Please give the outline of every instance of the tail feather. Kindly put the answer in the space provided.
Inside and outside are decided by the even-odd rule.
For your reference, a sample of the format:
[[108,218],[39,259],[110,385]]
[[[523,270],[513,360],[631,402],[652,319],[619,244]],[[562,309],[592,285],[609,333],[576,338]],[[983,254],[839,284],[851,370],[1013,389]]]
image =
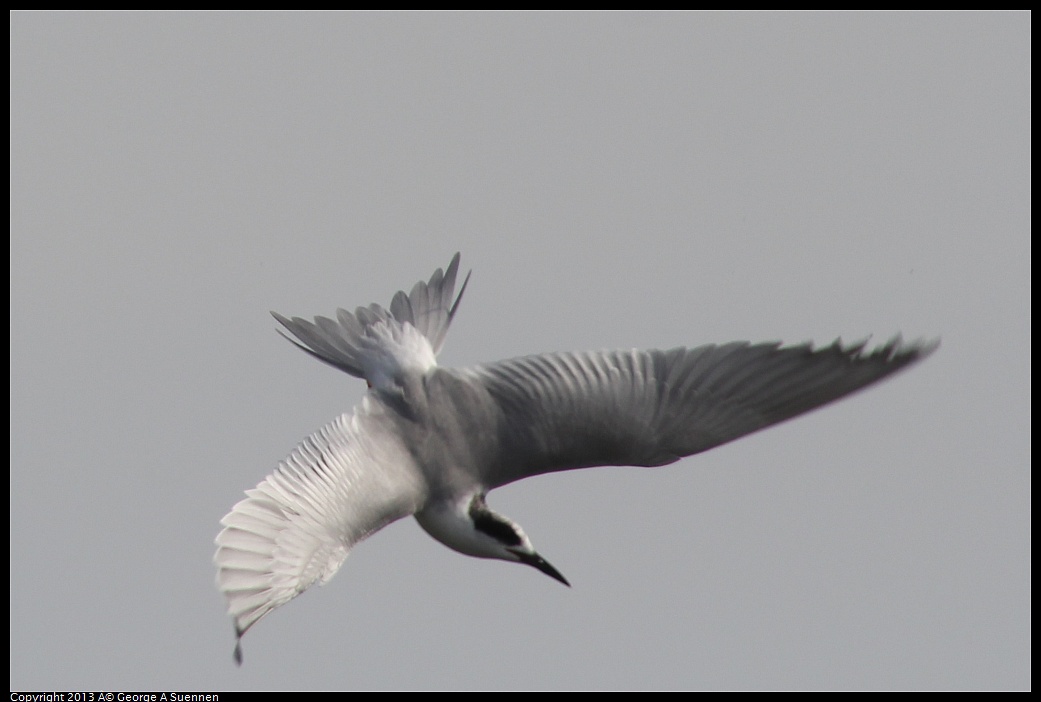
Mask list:
[[[468,273],[458,294],[453,294],[461,255],[456,253],[446,270],[437,269],[428,282],[418,281],[407,296],[402,290],[395,294],[388,310],[377,304],[357,308],[354,313],[339,308],[335,320],[318,315],[313,322],[299,317],[287,318],[277,313],[271,313],[296,339],[286,338],[311,356],[355,377],[368,378],[373,364],[386,365],[388,356],[398,361],[392,365],[403,365],[404,356],[434,357],[440,350],[469,279]],[[424,338],[429,350],[415,348],[414,333],[407,333],[406,324],[412,327]]]

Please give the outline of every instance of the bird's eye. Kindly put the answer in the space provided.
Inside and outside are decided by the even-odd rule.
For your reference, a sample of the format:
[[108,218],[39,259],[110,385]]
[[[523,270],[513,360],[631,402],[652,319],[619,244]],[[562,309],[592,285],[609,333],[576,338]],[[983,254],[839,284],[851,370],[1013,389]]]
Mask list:
[[514,525],[485,508],[486,509],[471,509],[471,517],[475,530],[486,534],[507,546],[519,546],[523,544],[523,539],[516,529]]

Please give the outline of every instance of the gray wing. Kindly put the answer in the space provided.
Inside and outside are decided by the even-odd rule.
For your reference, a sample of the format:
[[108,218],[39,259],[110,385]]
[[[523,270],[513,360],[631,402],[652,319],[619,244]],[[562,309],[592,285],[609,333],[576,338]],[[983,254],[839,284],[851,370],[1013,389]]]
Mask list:
[[667,350],[545,354],[514,359],[472,369],[473,377],[485,387],[501,411],[497,465],[487,468],[489,485],[499,486],[534,474],[601,465],[662,465],[711,448],[817,408],[882,379],[930,354],[939,342],[903,344],[899,337],[869,352],[863,343],[843,347],[840,342],[815,350],[810,344],[784,347],[777,343],[751,345],[746,342]]
[[[337,572],[353,545],[391,522],[414,513],[426,498],[426,482],[383,407],[366,399],[353,415],[344,414],[304,441],[220,521],[224,528],[216,538],[217,585],[224,595],[239,638],[257,621],[319,581],[324,584]],[[236,661],[241,661],[241,648],[236,646]]]

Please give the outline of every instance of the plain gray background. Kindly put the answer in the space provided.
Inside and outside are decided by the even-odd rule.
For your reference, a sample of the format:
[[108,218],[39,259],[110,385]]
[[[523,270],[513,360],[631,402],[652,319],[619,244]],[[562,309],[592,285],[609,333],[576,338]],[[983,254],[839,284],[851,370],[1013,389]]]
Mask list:
[[[1025,13],[831,14],[13,13],[11,25],[11,689],[670,688],[1030,688],[1030,149],[1030,14]],[[358,546],[334,580],[273,613],[244,638],[245,666],[232,665],[233,630],[213,583],[212,544],[221,516],[304,437],[359,401],[364,385],[315,362],[278,337],[268,309],[302,317],[380,301],[446,264],[457,249],[474,275],[440,361],[457,366],[547,350],[678,346],[740,339],[789,341],[942,336],[939,353],[902,376],[827,409],[667,468],[586,470],[525,481],[491,494],[490,505],[521,522],[539,550],[574,583],[570,590],[529,568],[462,557],[437,543],[406,519]]]

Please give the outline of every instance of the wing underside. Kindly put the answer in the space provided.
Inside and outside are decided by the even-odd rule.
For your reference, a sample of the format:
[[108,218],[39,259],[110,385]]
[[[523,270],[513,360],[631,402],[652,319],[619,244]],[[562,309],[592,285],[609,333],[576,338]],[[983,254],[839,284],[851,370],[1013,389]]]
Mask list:
[[217,585],[225,597],[239,639],[255,623],[314,584],[327,582],[339,569],[352,546],[392,521],[415,513],[425,498],[425,483],[384,409],[366,399],[353,415],[343,415],[303,441],[285,460],[222,519],[223,529],[216,538]]

